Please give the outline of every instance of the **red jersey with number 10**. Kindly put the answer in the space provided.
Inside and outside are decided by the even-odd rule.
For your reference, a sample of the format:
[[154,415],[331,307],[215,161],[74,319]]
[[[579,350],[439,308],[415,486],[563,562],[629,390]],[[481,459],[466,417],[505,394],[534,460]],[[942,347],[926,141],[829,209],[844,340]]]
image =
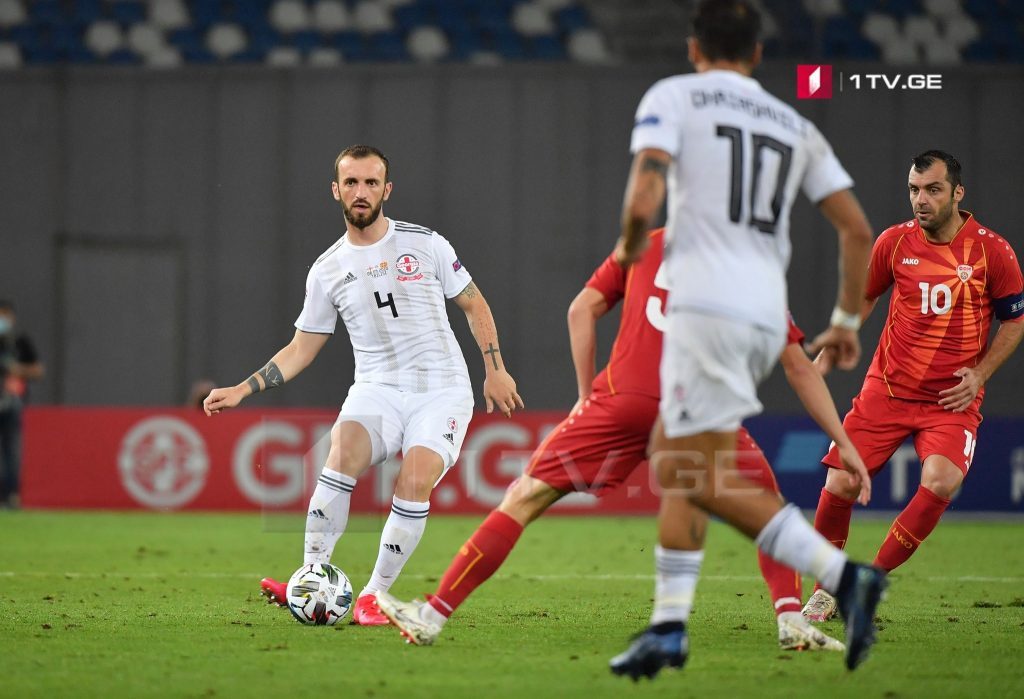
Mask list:
[[[892,397],[910,400],[939,401],[939,391],[956,386],[961,380],[953,374],[959,368],[976,366],[985,352],[994,313],[994,301],[1020,295],[1023,286],[1020,266],[1013,251],[1002,237],[979,224],[971,213],[961,210],[960,214],[966,219],[954,238],[946,244],[928,242],[916,219],[889,228],[874,242],[866,294],[873,301],[894,285],[887,319],[865,382],[865,388],[873,383]],[[983,389],[979,392],[975,405],[980,405]]]

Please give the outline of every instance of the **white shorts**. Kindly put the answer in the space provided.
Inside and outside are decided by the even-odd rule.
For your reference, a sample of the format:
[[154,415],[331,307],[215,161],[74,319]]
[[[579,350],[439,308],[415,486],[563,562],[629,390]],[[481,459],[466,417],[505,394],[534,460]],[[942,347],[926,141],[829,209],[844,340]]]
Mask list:
[[763,407],[757,397],[757,385],[770,373],[785,345],[785,331],[776,332],[741,321],[680,309],[668,314],[660,372],[662,393],[659,410],[666,436],[673,439],[708,432],[737,431],[743,419],[761,412]]
[[473,411],[474,403],[471,387],[455,386],[435,391],[415,393],[380,384],[357,382],[350,389],[341,409],[337,422],[353,421],[363,425],[370,435],[372,449],[371,464],[378,464],[390,457],[418,446],[429,448],[443,457],[446,471],[458,458]]

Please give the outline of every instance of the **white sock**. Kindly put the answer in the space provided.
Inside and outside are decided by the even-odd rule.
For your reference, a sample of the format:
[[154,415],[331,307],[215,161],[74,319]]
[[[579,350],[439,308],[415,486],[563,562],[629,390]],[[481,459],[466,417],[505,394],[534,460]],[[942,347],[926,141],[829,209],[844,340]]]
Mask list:
[[380,550],[372,575],[359,596],[379,591],[388,591],[400,572],[405,563],[415,550],[424,532],[430,507],[428,501],[423,503],[404,500],[395,496],[393,500],[392,510],[382,530]]
[[304,565],[329,562],[336,544],[347,526],[352,491],[356,484],[356,479],[332,470],[325,468],[319,477],[311,498],[307,514],[304,547]]
[[655,601],[650,624],[654,625],[666,622],[679,621],[686,622],[690,614],[703,558],[703,551],[689,551],[666,549],[658,544],[655,548],[656,572]]
[[446,617],[435,609],[430,603],[423,603],[419,609],[419,614],[422,620],[436,625],[443,628],[449,617]]
[[787,504],[765,526],[755,540],[760,549],[776,560],[804,574],[814,576],[826,591],[834,594],[838,587],[843,568],[848,560],[846,554],[828,541],[807,522],[794,504]]

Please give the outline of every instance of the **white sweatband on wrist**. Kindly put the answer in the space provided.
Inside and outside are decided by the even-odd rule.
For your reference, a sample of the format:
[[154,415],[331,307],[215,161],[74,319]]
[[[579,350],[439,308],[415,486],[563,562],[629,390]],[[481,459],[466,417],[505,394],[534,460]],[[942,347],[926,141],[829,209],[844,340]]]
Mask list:
[[859,314],[847,312],[837,305],[833,311],[830,320],[830,325],[857,332],[861,326],[861,319]]

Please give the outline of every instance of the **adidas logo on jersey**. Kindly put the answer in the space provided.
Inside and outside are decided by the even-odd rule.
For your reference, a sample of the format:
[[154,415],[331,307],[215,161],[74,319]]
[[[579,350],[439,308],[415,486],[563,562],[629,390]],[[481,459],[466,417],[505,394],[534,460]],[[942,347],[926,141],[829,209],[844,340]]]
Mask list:
[[907,265],[919,265],[919,259],[917,258],[904,257],[902,260],[902,264]]
[[384,548],[391,553],[395,554],[402,555],[402,551],[399,545],[395,544],[383,544],[383,548]]
[[316,509],[309,511],[308,516],[313,517],[319,519],[326,520],[328,519],[322,509]]
[[342,281],[343,285],[350,283],[357,280],[357,277],[351,272],[349,272]]
[[443,438],[453,445],[454,445],[454,441],[453,434],[451,433],[445,433],[444,435],[443,433]]

